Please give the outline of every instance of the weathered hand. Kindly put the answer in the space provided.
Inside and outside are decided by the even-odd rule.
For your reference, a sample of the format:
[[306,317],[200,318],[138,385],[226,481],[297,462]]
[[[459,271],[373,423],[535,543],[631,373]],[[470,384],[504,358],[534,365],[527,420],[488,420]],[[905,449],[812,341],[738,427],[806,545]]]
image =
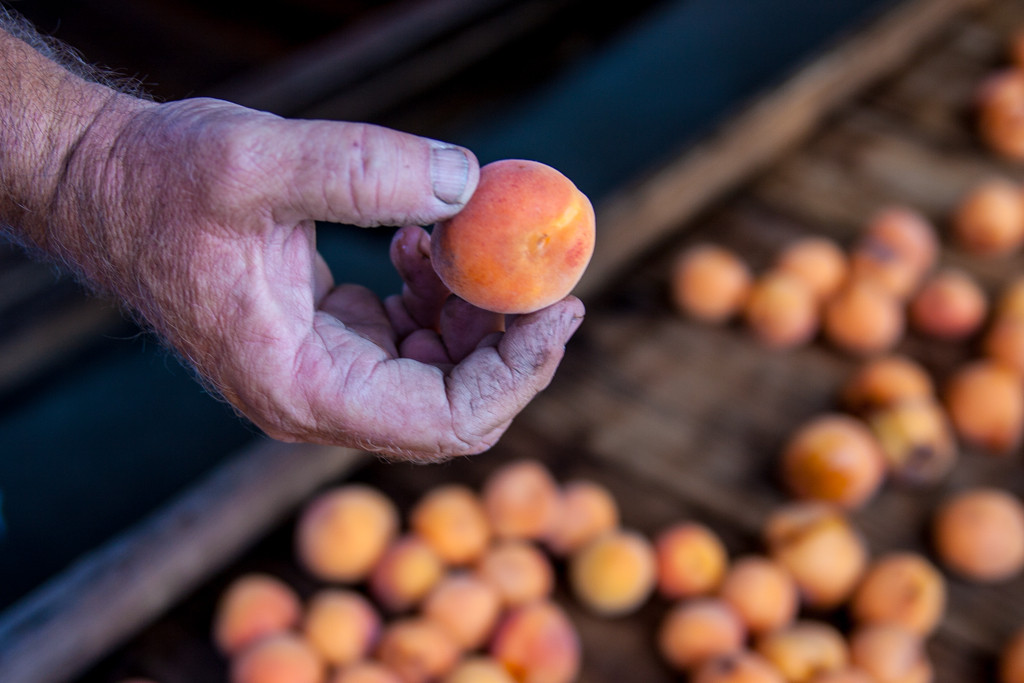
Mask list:
[[432,459],[483,451],[497,440],[513,418],[550,380],[566,343],[583,318],[583,304],[571,297],[538,313],[516,317],[502,333],[503,319],[451,297],[429,267],[429,236],[418,227],[400,228],[392,244],[392,260],[407,284],[402,294],[382,302],[359,285],[337,285],[315,246],[315,220],[363,225],[426,225],[455,214],[473,192],[479,172],[474,156],[460,148],[374,126],[334,122],[286,120],[215,100],[196,99],[134,108],[115,125],[94,125],[72,158],[55,216],[78,228],[62,241],[62,251],[90,278],[120,295],[194,365],[204,380],[273,438],[351,445],[407,458]]

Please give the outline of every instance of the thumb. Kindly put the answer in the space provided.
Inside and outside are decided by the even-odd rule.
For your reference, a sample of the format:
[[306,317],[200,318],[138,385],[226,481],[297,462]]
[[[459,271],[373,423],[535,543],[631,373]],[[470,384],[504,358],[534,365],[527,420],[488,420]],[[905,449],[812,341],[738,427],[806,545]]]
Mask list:
[[479,164],[474,154],[462,147],[370,124],[323,121],[286,121],[281,121],[285,134],[276,136],[275,144],[280,144],[286,185],[284,203],[278,213],[279,219],[291,221],[310,219],[353,224],[368,227],[380,225],[427,225],[447,218],[460,211],[475,189],[479,178]]

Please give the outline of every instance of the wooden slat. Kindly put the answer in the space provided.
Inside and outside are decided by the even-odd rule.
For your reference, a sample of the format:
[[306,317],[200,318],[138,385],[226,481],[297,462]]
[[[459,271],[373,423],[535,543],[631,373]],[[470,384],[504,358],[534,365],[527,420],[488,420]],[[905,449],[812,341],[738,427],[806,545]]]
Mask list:
[[71,568],[0,615],[0,681],[7,683],[43,683],[64,681],[86,667],[174,603],[226,563],[321,484],[350,470],[364,457],[361,452],[345,449],[264,442],[235,456],[165,508],[77,562]]
[[891,73],[955,16],[983,4],[988,0],[911,0],[890,11],[872,27],[853,36],[796,73],[788,81],[749,107],[707,140],[598,206],[599,237],[591,263],[577,291],[584,298],[601,289],[626,267],[710,203],[746,179],[811,133],[829,112],[887,72]]

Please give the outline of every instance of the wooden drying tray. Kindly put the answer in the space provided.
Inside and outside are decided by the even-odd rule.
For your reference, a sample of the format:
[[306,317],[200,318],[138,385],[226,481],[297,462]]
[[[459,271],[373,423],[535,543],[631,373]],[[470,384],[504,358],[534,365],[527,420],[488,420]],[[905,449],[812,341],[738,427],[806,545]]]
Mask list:
[[[237,454],[169,505],[84,558],[0,616],[0,681],[7,683],[44,683],[72,678],[166,610],[244,550],[321,485],[345,475],[368,456],[355,450],[265,442]],[[962,13],[985,3],[981,0],[906,0],[861,32],[846,39],[746,109],[703,142],[598,206],[599,241],[594,260],[579,290],[583,298],[597,294],[627,267],[678,229],[680,225],[814,131],[824,117],[868,85],[898,68],[928,40]]]

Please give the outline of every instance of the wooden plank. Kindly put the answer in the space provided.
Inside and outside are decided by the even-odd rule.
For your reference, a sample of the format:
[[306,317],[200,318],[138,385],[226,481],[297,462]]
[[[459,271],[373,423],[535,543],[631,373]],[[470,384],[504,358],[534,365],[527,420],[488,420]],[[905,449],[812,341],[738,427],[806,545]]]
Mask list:
[[0,615],[0,679],[6,683],[42,683],[63,681],[75,675],[174,603],[226,563],[321,484],[350,470],[365,456],[359,451],[327,447],[288,445],[267,441],[236,455],[161,511],[89,554],[65,572]]
[[900,65],[954,17],[988,0],[911,0],[896,7],[870,28],[851,37],[797,72],[788,81],[752,105],[707,140],[598,206],[599,236],[592,261],[577,290],[583,298],[592,295],[672,231],[811,133],[828,113],[869,84]]

